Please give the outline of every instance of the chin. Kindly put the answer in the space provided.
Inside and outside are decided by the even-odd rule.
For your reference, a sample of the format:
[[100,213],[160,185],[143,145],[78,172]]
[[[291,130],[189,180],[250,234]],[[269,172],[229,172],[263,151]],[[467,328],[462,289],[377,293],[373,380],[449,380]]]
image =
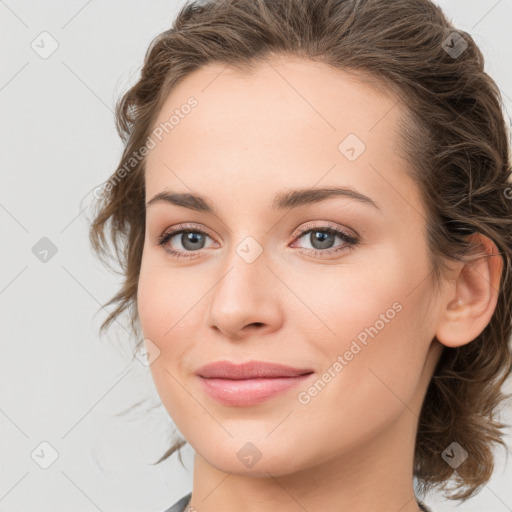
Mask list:
[[286,475],[301,469],[302,463],[307,464],[302,458],[305,454],[302,452],[298,453],[297,446],[293,443],[288,446],[277,438],[271,442],[267,441],[255,442],[248,441],[246,437],[242,435],[242,439],[236,438],[223,442],[213,442],[203,448],[200,443],[192,448],[209,464],[222,472],[259,477],[277,476]]

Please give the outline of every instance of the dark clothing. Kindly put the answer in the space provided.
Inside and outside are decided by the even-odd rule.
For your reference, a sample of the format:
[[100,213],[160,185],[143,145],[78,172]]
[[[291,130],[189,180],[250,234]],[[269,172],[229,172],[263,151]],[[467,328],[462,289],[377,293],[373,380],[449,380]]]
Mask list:
[[182,498],[172,506],[164,511],[165,512],[185,512],[186,507],[188,504],[192,494],[192,492]]

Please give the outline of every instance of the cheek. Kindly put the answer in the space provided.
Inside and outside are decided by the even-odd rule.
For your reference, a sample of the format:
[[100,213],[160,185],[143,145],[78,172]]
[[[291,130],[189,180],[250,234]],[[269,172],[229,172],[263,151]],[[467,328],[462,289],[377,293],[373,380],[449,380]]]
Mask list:
[[[433,334],[429,320],[428,298],[432,292],[425,277],[428,273],[427,260],[418,253],[418,247],[412,253],[395,246],[384,249],[370,261],[358,260],[358,266],[352,270],[345,267],[328,269],[322,280],[304,278],[296,283],[295,290],[299,296],[307,298],[308,313],[300,317],[300,331],[306,334],[308,341],[315,344],[315,351],[322,353],[322,370],[331,370],[336,376],[328,386],[331,390],[330,399],[336,400],[336,392],[345,395],[346,385],[355,390],[355,397],[361,392],[359,403],[369,403],[373,397],[367,393],[392,393],[385,385],[411,395],[417,385]],[[340,356],[344,359],[342,371],[331,368]]]
[[138,313],[142,329],[145,337],[154,340],[157,344],[162,345],[160,349],[165,351],[165,344],[176,338],[176,332],[179,331],[187,313],[198,299],[198,293],[193,281],[193,277],[182,271],[178,271],[165,264],[165,259],[153,252],[157,249],[151,249],[143,255],[138,283],[137,302]]
[[[324,353],[326,364],[322,367],[323,372],[313,388],[301,390],[305,410],[317,417],[323,418],[323,424],[331,426],[333,432],[342,424],[346,440],[376,431],[397,417],[414,397],[421,379],[423,367],[433,335],[430,328],[428,313],[428,299],[431,292],[426,280],[419,286],[415,286],[425,273],[413,265],[405,266],[405,262],[396,259],[394,263],[375,267],[375,271],[356,275],[349,275],[335,286],[332,281],[326,293],[332,297],[330,302],[323,297],[314,302],[314,296],[310,295],[312,309],[323,312],[326,322],[334,332],[327,340],[316,337],[317,348]],[[346,423],[349,417],[356,421]]]
[[199,412],[190,409],[191,401],[187,391],[188,383],[184,379],[187,370],[182,366],[197,337],[193,333],[197,326],[197,312],[194,308],[197,304],[201,294],[198,287],[194,286],[186,272],[177,272],[160,262],[158,258],[143,256],[139,278],[137,297],[138,314],[144,338],[150,340],[159,348],[160,353],[150,366],[155,386],[164,406],[179,428],[185,428],[181,420],[187,422]]
[[344,450],[365,440],[369,440],[396,420],[402,414],[409,415],[407,408],[419,413],[414,405],[429,344],[429,333],[419,325],[422,314],[422,292],[418,290],[411,294],[406,280],[401,282],[394,280],[394,287],[375,287],[380,293],[368,293],[368,289],[359,288],[349,296],[340,295],[336,309],[331,305],[323,313],[330,312],[330,325],[336,334],[326,339],[316,338],[316,349],[322,353],[324,363],[317,380],[310,383],[309,387],[298,389],[296,399],[295,424],[283,425],[282,439],[297,437],[296,425],[308,425],[308,434],[311,438],[330,439],[330,444],[316,446],[326,459],[334,449]]

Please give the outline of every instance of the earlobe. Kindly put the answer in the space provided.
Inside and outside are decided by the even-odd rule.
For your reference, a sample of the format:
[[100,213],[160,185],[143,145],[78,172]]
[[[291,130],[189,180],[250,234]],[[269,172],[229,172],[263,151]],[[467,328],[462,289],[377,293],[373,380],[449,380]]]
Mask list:
[[500,281],[503,265],[503,261],[495,244],[491,239],[480,233],[476,233],[470,236],[479,249],[478,254],[474,256],[464,264],[460,266],[454,282],[450,282],[444,297],[436,332],[436,336],[439,342],[446,346],[455,347],[464,345],[472,341],[480,335],[491,319],[497,303]]

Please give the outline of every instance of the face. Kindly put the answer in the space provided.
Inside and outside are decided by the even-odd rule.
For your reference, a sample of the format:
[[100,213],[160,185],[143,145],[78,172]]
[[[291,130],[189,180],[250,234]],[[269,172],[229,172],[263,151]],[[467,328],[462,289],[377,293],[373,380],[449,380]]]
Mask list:
[[[160,351],[150,368],[161,401],[185,438],[208,463],[225,472],[280,475],[321,463],[373,442],[407,413],[411,426],[416,419],[409,408],[419,409],[436,356],[434,344],[436,306],[429,277],[424,212],[417,187],[406,175],[406,163],[399,157],[398,119],[404,112],[396,100],[358,80],[353,74],[299,59],[280,57],[259,65],[248,75],[213,63],[187,76],[169,95],[154,127],[158,129],[174,115],[172,129],[159,130],[146,164],[146,202],[146,233],[137,298],[139,317],[146,342]],[[277,363],[302,370],[303,376],[229,381],[197,376],[202,366],[216,361]],[[241,463],[244,454],[262,455],[255,467]],[[195,194],[204,201],[193,201],[178,194]],[[337,189],[338,193],[311,193],[319,189]],[[184,107],[192,96],[196,99],[193,108]]]

